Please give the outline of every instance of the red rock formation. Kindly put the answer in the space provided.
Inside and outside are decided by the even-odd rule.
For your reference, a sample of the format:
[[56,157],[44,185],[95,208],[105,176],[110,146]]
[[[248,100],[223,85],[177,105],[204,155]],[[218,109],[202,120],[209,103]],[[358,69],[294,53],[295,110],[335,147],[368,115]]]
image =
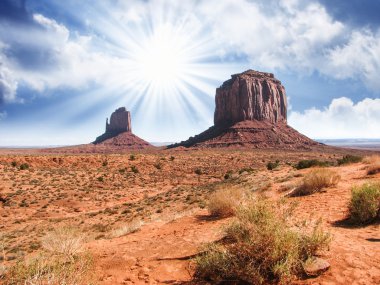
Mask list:
[[116,149],[126,148],[129,149],[140,149],[150,147],[152,146],[147,142],[133,134],[132,133],[131,115],[129,111],[127,111],[125,107],[121,107],[111,114],[110,121],[108,124],[108,117],[106,123],[106,132],[100,136],[95,139],[94,145],[101,145],[109,149],[115,148]]
[[106,124],[106,132],[130,132],[132,131],[131,120],[131,116],[129,111],[127,111],[125,107],[121,107],[116,110],[116,111],[112,113],[110,119],[110,123],[108,123],[108,119],[107,117]]
[[238,122],[246,120],[265,120],[273,123],[282,122],[286,123],[287,113],[285,89],[279,80],[275,79],[273,74],[249,70],[239,74],[232,75],[230,80],[224,82],[222,86],[216,89],[216,95],[215,99],[216,107],[214,117],[214,125],[219,126],[232,125]]
[[287,115],[286,92],[280,81],[276,79],[273,74],[249,70],[240,74],[232,75],[230,80],[223,83],[221,87],[217,88],[215,100],[216,106],[214,117],[214,126],[198,135],[180,143],[168,147],[175,147],[181,146],[190,147],[221,147],[236,146],[264,148],[309,149],[320,144],[306,137],[287,125]]

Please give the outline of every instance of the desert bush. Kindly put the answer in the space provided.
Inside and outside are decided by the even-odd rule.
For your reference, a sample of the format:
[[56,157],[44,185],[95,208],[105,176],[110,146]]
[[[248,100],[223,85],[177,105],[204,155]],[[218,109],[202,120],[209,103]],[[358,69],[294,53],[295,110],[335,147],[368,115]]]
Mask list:
[[311,171],[303,177],[302,183],[291,193],[291,196],[300,196],[309,195],[314,193],[319,192],[324,188],[325,188],[337,185],[340,179],[340,175],[339,175],[334,171],[328,169],[318,168],[320,169],[315,169]]
[[134,161],[136,158],[134,154],[131,154],[129,158],[130,161]]
[[202,171],[200,168],[196,168],[198,169],[195,169],[194,173],[198,175],[202,175],[203,172]]
[[229,189],[225,189],[217,190],[209,196],[207,207],[210,214],[214,216],[221,217],[226,217],[234,215],[236,211],[238,206],[241,205],[244,200],[248,198],[248,194],[244,190],[240,189]]
[[138,220],[134,220],[123,226],[119,228],[112,231],[110,235],[111,238],[114,238],[123,236],[128,234],[133,233],[139,230],[143,224],[143,223],[141,220],[137,219]]
[[351,200],[349,206],[349,212],[351,221],[357,224],[364,224],[372,222],[380,219],[380,183],[367,183],[360,186],[354,187],[352,190]]
[[20,170],[24,170],[29,169],[29,164],[25,163],[21,164],[19,168]]
[[330,239],[330,235],[322,231],[317,224],[311,232],[304,229],[295,229],[289,222],[288,216],[291,212],[286,213],[272,203],[263,200],[259,200],[240,208],[237,212],[236,220],[225,229],[224,243],[216,242],[206,245],[202,252],[196,259],[196,269],[195,274],[197,278],[210,280],[215,282],[226,281],[233,281],[239,284],[271,284],[275,282],[287,284],[296,276],[303,273],[303,263],[322,249],[328,246]]
[[136,174],[140,172],[139,171],[137,167],[135,166],[131,166],[131,171]]
[[42,247],[47,251],[54,254],[58,254],[62,255],[68,259],[73,260],[75,256],[83,252],[83,245],[85,241],[85,235],[81,232],[75,228],[70,226],[66,226],[57,228],[52,231],[47,233],[42,239]]
[[367,175],[374,175],[378,173],[380,173],[380,162],[376,162],[371,164],[367,167]]
[[368,156],[364,157],[362,161],[366,164],[375,164],[380,163],[380,155],[370,155],[372,156]]
[[363,157],[359,156],[351,155],[346,155],[341,158],[343,159],[338,159],[337,161],[338,165],[341,165],[353,163],[357,163],[362,161]]
[[20,260],[10,267],[4,278],[6,284],[90,284],[91,274],[93,266],[93,260],[91,255],[83,251],[83,247],[84,235],[77,230],[71,227],[58,228],[46,234],[42,241],[43,251],[39,254],[30,259],[24,260]]
[[299,169],[303,169],[313,167],[323,167],[330,166],[330,163],[326,161],[324,162],[314,159],[310,159],[312,160],[300,160],[295,166],[295,168],[299,170]]
[[278,160],[275,162],[268,162],[266,166],[268,170],[272,170],[278,167],[279,166],[279,162]]
[[16,161],[12,161],[11,164],[12,167],[16,167],[17,166],[17,162]]
[[28,260],[19,261],[7,271],[4,278],[5,284],[73,284],[91,284],[91,273],[93,266],[93,260],[91,254],[83,254],[76,256],[74,260],[69,262],[61,256],[52,256],[45,253],[37,256]]

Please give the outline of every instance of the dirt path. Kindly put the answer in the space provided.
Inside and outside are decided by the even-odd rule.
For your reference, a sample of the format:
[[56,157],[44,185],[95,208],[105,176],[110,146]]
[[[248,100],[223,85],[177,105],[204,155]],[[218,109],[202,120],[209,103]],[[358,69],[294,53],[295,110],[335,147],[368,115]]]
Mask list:
[[340,222],[347,217],[347,212],[352,186],[357,184],[361,184],[368,179],[373,180],[374,178],[367,177],[362,164],[357,164],[346,167],[335,168],[342,177],[341,181],[335,188],[327,189],[326,192],[300,198],[296,198],[299,202],[298,213],[306,218],[316,219],[320,217],[323,219],[325,228],[332,233],[332,240],[329,252],[327,256],[328,260],[331,264],[331,269],[323,275],[318,278],[307,283],[308,284],[360,284],[364,285],[371,284],[380,284],[380,225],[372,225],[364,227],[351,227]]
[[190,258],[197,253],[199,248],[203,243],[213,241],[219,238],[221,233],[220,226],[227,221],[216,221],[208,219],[207,211],[201,210],[189,217],[184,217],[169,223],[156,222],[143,226],[141,230],[135,233],[115,239],[96,242],[90,246],[90,250],[97,253],[95,260],[98,260],[97,269],[102,284],[175,284],[182,282],[191,280]]

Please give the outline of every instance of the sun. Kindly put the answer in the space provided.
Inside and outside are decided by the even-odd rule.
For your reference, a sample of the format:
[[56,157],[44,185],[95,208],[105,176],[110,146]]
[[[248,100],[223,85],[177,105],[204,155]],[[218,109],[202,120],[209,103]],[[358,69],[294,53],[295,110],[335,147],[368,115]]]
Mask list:
[[161,89],[165,89],[171,85],[175,85],[179,81],[185,76],[187,68],[190,62],[190,56],[187,47],[187,38],[182,34],[178,32],[170,25],[163,25],[156,28],[152,34],[146,39],[136,56],[136,64],[139,75],[143,81],[155,88]]

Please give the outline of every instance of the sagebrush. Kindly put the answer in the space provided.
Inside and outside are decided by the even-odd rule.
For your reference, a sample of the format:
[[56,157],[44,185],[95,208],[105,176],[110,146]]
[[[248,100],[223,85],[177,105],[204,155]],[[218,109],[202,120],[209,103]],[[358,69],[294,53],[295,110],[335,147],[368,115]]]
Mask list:
[[247,205],[240,207],[236,214],[236,220],[225,229],[225,237],[222,242],[216,242],[206,245],[201,254],[196,259],[196,267],[195,276],[200,279],[210,280],[214,282],[227,281],[232,281],[245,284],[266,284],[274,282],[288,284],[295,276],[302,275],[304,262],[315,255],[322,249],[328,246],[330,239],[330,235],[322,231],[318,224],[310,231],[294,227],[290,222],[291,211],[284,211],[283,207],[264,200],[258,200]]

